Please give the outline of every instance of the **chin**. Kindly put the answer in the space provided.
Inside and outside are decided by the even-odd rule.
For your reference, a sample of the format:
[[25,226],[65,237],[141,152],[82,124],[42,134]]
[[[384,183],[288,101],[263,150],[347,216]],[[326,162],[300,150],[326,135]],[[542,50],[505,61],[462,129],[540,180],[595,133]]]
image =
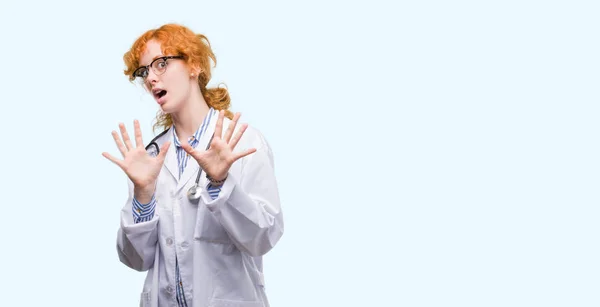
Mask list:
[[178,104],[176,104],[170,101],[168,101],[159,106],[163,113],[167,114],[171,114],[177,111]]
[[169,114],[173,112],[168,106],[165,105],[167,104],[164,104],[160,106],[159,107],[163,114]]

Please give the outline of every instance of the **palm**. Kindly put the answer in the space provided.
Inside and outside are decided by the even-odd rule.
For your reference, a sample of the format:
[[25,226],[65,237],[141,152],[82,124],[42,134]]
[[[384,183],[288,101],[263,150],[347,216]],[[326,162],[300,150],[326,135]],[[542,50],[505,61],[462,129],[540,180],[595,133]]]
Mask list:
[[231,149],[226,142],[221,139],[217,139],[212,142],[210,147],[207,151],[201,152],[194,156],[194,157],[202,168],[208,174],[212,174],[213,178],[220,178],[224,176],[227,172],[230,166],[234,161],[232,161],[233,157],[233,153]]
[[158,159],[149,156],[144,149],[137,148],[128,153],[122,163],[122,168],[134,183],[140,186],[144,186],[150,184],[158,177],[162,164]]
[[137,186],[143,187],[151,185],[156,181],[164,160],[169,143],[164,144],[158,156],[154,157],[149,156],[145,150],[138,121],[134,121],[136,146],[132,145],[124,125],[120,123],[120,129],[123,140],[122,142],[117,133],[113,130],[112,134],[116,144],[124,159],[120,161],[107,153],[103,153],[104,156],[119,166],[127,175],[133,183]]
[[235,136],[233,132],[241,114],[236,113],[224,136],[222,136],[222,126],[225,112],[221,111],[215,129],[215,134],[208,150],[204,151],[197,151],[187,144],[182,145],[183,149],[195,159],[208,176],[216,180],[221,180],[225,178],[232,164],[239,159],[256,151],[254,148],[238,153],[234,153],[234,149],[247,127],[247,125],[243,124]]

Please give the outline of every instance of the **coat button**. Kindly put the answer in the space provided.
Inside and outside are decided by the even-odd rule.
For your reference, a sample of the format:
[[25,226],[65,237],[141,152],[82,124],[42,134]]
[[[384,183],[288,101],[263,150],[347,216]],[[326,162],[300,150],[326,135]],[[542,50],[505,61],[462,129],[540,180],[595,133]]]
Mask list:
[[185,241],[181,243],[181,247],[184,249],[187,249],[189,245],[187,241],[186,243]]
[[173,239],[171,238],[167,238],[166,240],[166,244],[169,246],[171,246],[173,243]]

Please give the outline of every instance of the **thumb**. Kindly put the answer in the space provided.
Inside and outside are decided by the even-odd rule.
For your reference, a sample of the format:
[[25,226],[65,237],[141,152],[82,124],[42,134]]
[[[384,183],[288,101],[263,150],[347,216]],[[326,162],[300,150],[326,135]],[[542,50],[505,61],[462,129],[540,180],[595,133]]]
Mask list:
[[183,148],[184,150],[184,151],[193,156],[194,154],[194,149],[187,143],[181,143],[182,150]]
[[166,141],[161,147],[160,152],[158,156],[158,157],[161,161],[165,161],[164,160],[168,151],[170,147],[170,141]]

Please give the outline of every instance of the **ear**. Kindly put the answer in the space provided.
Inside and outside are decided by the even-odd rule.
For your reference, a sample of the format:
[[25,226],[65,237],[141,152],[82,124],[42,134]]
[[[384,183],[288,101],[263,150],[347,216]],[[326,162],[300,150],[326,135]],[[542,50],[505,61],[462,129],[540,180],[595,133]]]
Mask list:
[[202,69],[192,69],[190,73],[190,77],[194,78],[198,78],[199,74],[200,76],[201,70]]

